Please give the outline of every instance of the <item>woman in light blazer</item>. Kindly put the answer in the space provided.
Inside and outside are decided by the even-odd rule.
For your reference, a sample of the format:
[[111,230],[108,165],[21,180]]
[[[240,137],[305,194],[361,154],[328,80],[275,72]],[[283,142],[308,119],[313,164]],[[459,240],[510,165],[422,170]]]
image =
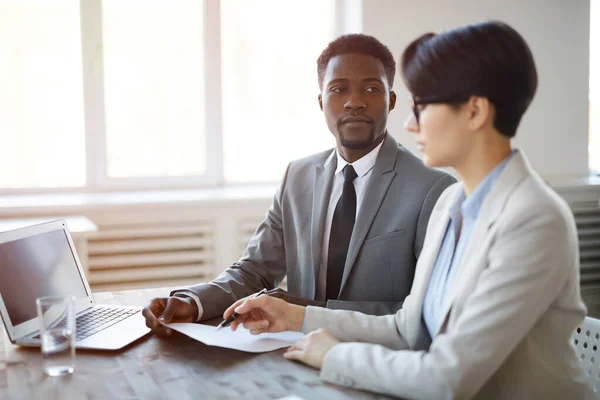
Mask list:
[[238,301],[225,312],[227,318],[235,309],[241,316],[231,325],[234,329],[241,323],[254,334],[292,330],[308,333],[287,351],[284,356],[321,369],[321,377],[327,382],[406,398],[425,399],[583,399],[591,395],[569,337],[586,312],[580,296],[578,240],[572,212],[531,167],[523,151],[511,148],[511,140],[537,89],[537,74],[531,51],[522,37],[508,25],[495,21],[469,25],[440,34],[426,34],[413,41],[404,51],[401,61],[402,76],[412,96],[413,113],[404,126],[414,133],[425,164],[431,167],[453,167],[463,180],[444,191],[432,212],[411,292],[400,311],[390,316],[368,316],[361,313],[292,305],[268,296]]

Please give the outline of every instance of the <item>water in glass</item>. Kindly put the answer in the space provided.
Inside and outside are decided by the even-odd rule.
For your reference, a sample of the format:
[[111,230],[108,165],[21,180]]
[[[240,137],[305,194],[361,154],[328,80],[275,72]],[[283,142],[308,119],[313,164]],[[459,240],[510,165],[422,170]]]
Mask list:
[[75,297],[69,296],[64,297],[58,296],[39,297],[36,301],[41,337],[41,351],[43,359],[43,368],[45,373],[50,376],[59,376],[74,373],[75,349],[75,334],[76,330],[75,307],[76,302]]
[[46,331],[41,335],[42,345],[42,355],[44,359],[44,371],[51,376],[58,376],[73,373],[74,369],[73,364],[73,360],[75,356],[75,347],[73,341],[73,331],[63,328],[54,328]]

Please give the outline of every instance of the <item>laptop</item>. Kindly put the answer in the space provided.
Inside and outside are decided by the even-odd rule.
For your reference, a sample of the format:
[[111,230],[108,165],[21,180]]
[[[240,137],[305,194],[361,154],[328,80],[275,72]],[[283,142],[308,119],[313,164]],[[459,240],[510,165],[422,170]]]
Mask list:
[[149,333],[150,329],[145,326],[145,319],[141,314],[142,307],[109,306],[96,304],[66,223],[63,219],[0,233],[0,312],[8,337],[13,344],[28,346],[40,346],[39,325],[37,318],[36,298],[49,295],[66,296],[71,295],[76,297],[76,347],[82,349],[115,350],[122,348]]

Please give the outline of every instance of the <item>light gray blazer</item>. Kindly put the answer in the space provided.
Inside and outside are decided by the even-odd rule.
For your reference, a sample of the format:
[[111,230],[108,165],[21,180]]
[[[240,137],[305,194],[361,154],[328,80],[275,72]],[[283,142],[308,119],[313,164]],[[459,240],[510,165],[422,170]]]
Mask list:
[[[400,308],[412,285],[417,258],[421,250],[431,210],[442,192],[456,180],[444,172],[425,167],[420,159],[398,144],[392,136],[386,135],[367,185],[352,235],[338,300],[328,301],[327,307],[357,310],[372,314],[392,314]],[[239,299],[265,288],[275,288],[287,274],[288,292],[309,299],[315,299],[322,248],[324,225],[337,161],[336,157],[325,167],[325,162],[333,150],[324,152],[290,163],[280,187],[266,216],[251,239],[242,258],[226,270],[212,282],[187,288],[198,295],[204,309],[203,320],[220,316],[228,306]]]
[[433,267],[449,221],[449,208],[458,192],[463,190],[463,183],[457,183],[444,192],[432,212],[424,245],[411,292],[395,316],[374,317],[354,312],[342,312],[309,307],[305,323],[306,332],[323,327],[344,342],[365,342],[377,344],[343,343],[335,346],[326,356],[321,373],[323,379],[337,384],[414,399],[584,399],[591,395],[569,337],[587,312],[580,296],[578,239],[572,212],[529,166],[522,150],[510,160],[483,204],[457,274],[442,324],[432,343],[422,318],[423,301]]

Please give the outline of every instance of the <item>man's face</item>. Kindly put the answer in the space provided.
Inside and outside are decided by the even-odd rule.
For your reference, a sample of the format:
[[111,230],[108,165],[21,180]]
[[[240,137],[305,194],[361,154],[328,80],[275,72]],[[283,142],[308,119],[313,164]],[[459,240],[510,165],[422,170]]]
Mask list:
[[395,93],[391,92],[382,62],[373,56],[358,54],[345,54],[334,57],[330,60],[324,75],[322,92],[319,96],[319,104],[324,114],[329,129],[336,138],[338,144],[348,149],[359,150],[371,150],[385,132],[388,114],[395,106]]

